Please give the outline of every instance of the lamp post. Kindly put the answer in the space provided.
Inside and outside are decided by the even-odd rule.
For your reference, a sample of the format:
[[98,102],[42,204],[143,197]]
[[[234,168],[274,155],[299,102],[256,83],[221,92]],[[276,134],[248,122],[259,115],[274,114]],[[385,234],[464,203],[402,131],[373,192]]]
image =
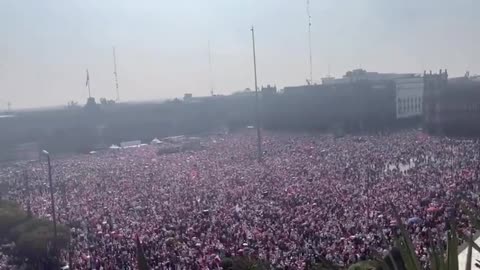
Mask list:
[[27,172],[27,170],[25,170],[24,173],[24,181],[26,193],[27,199],[27,213],[29,218],[33,217],[32,216],[31,205],[31,200],[30,187],[29,178]]
[[49,188],[51,199],[51,210],[53,221],[54,237],[53,248],[54,252],[56,252],[57,232],[56,215],[55,210],[55,202],[53,189],[52,176],[52,172],[50,155],[48,151],[44,150],[42,150],[41,154],[47,157],[48,169],[48,174]]

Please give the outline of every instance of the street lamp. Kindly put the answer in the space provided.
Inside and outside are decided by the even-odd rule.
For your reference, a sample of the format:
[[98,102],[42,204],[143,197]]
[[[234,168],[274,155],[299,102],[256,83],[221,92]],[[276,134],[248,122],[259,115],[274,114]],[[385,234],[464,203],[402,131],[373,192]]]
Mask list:
[[51,208],[53,221],[54,237],[53,249],[55,253],[56,252],[57,232],[55,208],[55,204],[53,188],[52,179],[52,172],[50,156],[49,152],[45,150],[42,150],[41,154],[47,157],[48,168],[48,172],[49,188],[51,199]]

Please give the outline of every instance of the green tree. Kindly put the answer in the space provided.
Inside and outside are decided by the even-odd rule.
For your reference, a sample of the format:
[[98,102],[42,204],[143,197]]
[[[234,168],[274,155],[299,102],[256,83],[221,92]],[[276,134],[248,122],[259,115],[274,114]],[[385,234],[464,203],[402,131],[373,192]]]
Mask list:
[[[57,260],[51,260],[51,258],[56,258],[58,254],[54,249],[54,236],[52,223],[45,226],[45,223],[41,222],[36,226],[20,234],[19,238],[15,241],[17,254],[20,257],[28,260],[28,261],[38,265],[45,264],[58,264]],[[57,250],[66,249],[70,238],[69,231],[64,225],[59,225],[57,228],[57,237],[56,246]]]
[[226,270],[267,270],[272,269],[268,263],[255,258],[244,256],[237,256],[235,257],[228,257],[223,259],[222,262],[222,268]]
[[[412,244],[410,235],[403,224],[397,211],[394,205],[390,204],[399,227],[400,235],[396,237],[394,247],[385,258],[374,261],[366,262],[361,262],[353,265],[348,269],[355,270],[367,270],[372,268],[376,263],[377,267],[374,269],[389,270],[419,270],[423,269],[416,254]],[[471,234],[467,236],[463,235],[458,235],[457,228],[455,220],[449,220],[449,229],[447,233],[447,250],[445,251],[442,243],[435,244],[432,238],[430,239],[429,258],[430,258],[429,269],[436,270],[458,270],[458,251],[459,239],[463,239],[468,245],[467,261],[466,270],[472,269],[472,250],[474,249],[480,252],[480,248],[473,240]],[[471,223],[476,229],[480,229],[480,223],[478,218],[480,214],[475,207],[468,208],[461,202],[462,210],[469,216]]]
[[9,231],[17,225],[23,223],[27,218],[27,213],[19,207],[14,203],[7,201],[0,201],[0,237],[7,237]]
[[57,269],[60,265],[58,258],[59,251],[66,248],[70,240],[70,233],[69,228],[61,224],[57,224],[57,237],[55,242],[53,224],[51,221],[37,218],[28,217],[27,213],[16,204],[8,201],[0,201],[0,234],[1,238],[15,243],[13,254],[19,262],[25,262],[30,269]]

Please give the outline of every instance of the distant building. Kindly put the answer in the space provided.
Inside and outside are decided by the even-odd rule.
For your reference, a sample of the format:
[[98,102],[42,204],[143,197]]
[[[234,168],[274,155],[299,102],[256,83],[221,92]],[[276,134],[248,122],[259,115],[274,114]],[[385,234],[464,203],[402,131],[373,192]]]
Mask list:
[[433,133],[444,134],[455,136],[480,136],[480,127],[478,124],[480,120],[480,81],[475,77],[468,76],[448,79],[448,73],[440,71],[438,74],[424,74],[425,92],[424,122],[427,130]]
[[416,75],[413,73],[387,73],[369,72],[365,70],[361,69],[357,69],[355,70],[349,71],[341,78],[327,77],[322,79],[322,84],[326,85],[335,84],[342,84],[355,82],[362,81],[381,81],[392,80],[406,77],[410,77]]
[[246,89],[238,91],[233,92],[231,95],[232,96],[254,96],[255,94],[255,90],[249,89],[251,88],[246,88]]
[[264,100],[265,126],[276,129],[295,129],[336,130],[351,131],[369,129],[376,129],[385,127],[395,119],[395,89],[392,81],[359,81],[348,83],[293,86],[283,88],[283,93],[272,95]]
[[424,81],[423,77],[414,75],[393,79],[395,84],[396,92],[396,118],[399,119],[417,117],[421,117],[423,114],[423,105],[424,85]]
[[272,95],[277,93],[277,87],[275,86],[267,85],[266,87],[262,87],[261,90],[262,95]]
[[27,143],[23,143],[16,146],[15,151],[15,159],[18,160],[25,161],[29,161],[38,160],[40,153],[40,148],[38,143],[36,142],[29,142]]
[[421,117],[422,113],[423,95],[424,87],[423,82],[423,78],[419,75],[412,73],[388,73],[368,72],[362,69],[358,69],[349,71],[341,78],[326,77],[322,79],[322,85],[332,85],[347,84],[364,81],[376,82],[389,81],[394,82],[395,94],[395,103],[396,119],[401,119],[417,117]]

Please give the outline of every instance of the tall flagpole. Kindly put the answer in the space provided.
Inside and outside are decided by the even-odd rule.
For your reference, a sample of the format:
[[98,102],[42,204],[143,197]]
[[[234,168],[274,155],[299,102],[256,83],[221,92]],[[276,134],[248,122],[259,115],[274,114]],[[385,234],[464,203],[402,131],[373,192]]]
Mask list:
[[210,90],[212,97],[214,94],[214,88],[213,75],[212,60],[211,51],[210,40],[208,40],[208,60],[209,68],[210,86]]
[[260,124],[259,107],[259,100],[258,91],[257,76],[256,59],[255,38],[254,32],[254,28],[252,25],[251,30],[252,34],[253,56],[254,71],[255,91],[255,111],[256,119],[257,141],[257,149],[258,161],[260,162],[262,161],[262,157],[261,136]]
[[117,69],[116,56],[115,47],[113,47],[113,51],[114,69],[115,84],[116,88],[116,101],[118,102],[120,99],[119,91],[118,78]]
[[313,67],[312,54],[311,35],[311,27],[312,23],[311,22],[310,5],[310,2],[311,1],[307,0],[307,6],[308,24],[308,33],[309,51],[309,66],[310,84],[313,84]]
[[87,76],[86,80],[86,84],[88,88],[89,98],[91,98],[91,95],[90,82],[88,68],[86,71]]

